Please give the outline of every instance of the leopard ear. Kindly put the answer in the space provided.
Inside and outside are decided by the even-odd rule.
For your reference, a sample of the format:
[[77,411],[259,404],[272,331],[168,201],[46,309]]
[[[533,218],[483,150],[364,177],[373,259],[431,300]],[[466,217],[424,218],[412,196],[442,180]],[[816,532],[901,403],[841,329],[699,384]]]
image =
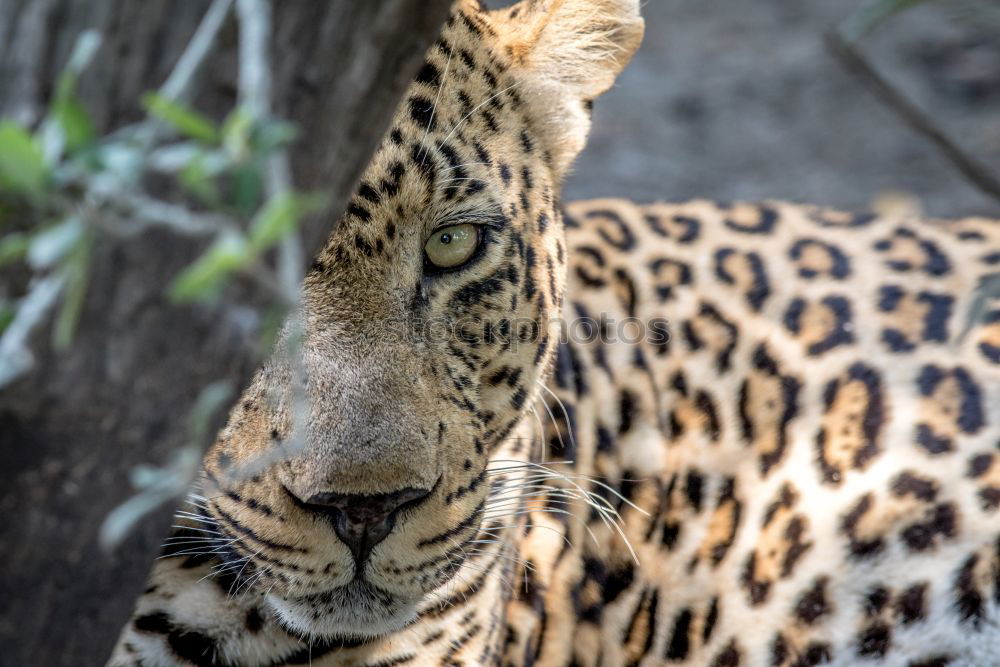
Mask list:
[[582,148],[589,130],[589,106],[593,99],[610,88],[616,77],[630,61],[642,40],[645,25],[639,11],[639,0],[523,0],[512,7],[494,12],[492,23],[497,29],[496,45],[507,57],[532,103],[541,127],[552,143],[552,152],[558,166],[564,169]]
[[608,89],[639,47],[644,31],[644,22],[640,15],[639,0],[523,0],[502,13],[507,15],[501,23],[507,30],[501,41],[512,61],[539,76],[546,77],[566,85],[584,99],[594,98]]

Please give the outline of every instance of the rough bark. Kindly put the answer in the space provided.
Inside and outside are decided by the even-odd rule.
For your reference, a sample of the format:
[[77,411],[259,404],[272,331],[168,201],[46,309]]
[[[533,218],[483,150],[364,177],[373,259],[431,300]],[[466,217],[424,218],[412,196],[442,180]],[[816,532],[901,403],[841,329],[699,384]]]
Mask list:
[[[0,392],[0,601],[0,642],[3,664],[60,666],[102,664],[131,608],[168,522],[170,507],[149,518],[116,553],[104,553],[96,543],[97,530],[109,511],[132,494],[127,475],[137,463],[162,463],[184,438],[184,421],[201,386],[220,377],[242,387],[256,363],[260,299],[212,307],[174,307],[163,296],[165,283],[199,253],[199,243],[159,230],[125,241],[102,241],[95,258],[84,313],[71,351],[55,356],[41,339],[33,373]],[[448,0],[379,0],[275,1],[272,46],[275,112],[298,123],[302,137],[291,153],[297,187],[329,192],[334,212],[340,211],[370,153],[384,131],[397,100],[447,14]],[[101,127],[108,130],[141,117],[138,97],[161,83],[194,30],[209,3],[163,0],[0,0],[0,114],[35,121],[79,31],[94,27],[104,35],[103,48],[81,84],[81,94]],[[220,119],[235,103],[237,25],[230,20],[198,81],[193,101],[196,108]],[[315,252],[337,215],[309,222],[303,233],[308,257]]]

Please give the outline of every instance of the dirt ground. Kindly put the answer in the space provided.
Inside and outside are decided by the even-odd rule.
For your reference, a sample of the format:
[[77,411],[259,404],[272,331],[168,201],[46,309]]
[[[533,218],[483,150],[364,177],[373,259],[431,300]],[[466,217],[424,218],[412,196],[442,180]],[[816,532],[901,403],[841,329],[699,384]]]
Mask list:
[[[847,14],[856,3],[827,0],[759,0],[755,2],[686,0],[647,0],[642,8],[647,22],[646,42],[618,83],[595,107],[593,137],[566,186],[566,199],[622,195],[642,201],[704,197],[725,200],[780,198],[864,210],[881,191],[905,191],[919,197],[926,212],[939,216],[986,214],[1000,217],[1000,203],[977,192],[934,147],[910,129],[831,57],[823,44],[823,32]],[[937,122],[972,154],[1000,175],[1000,23],[986,24],[981,15],[971,20],[960,8],[977,5],[971,0],[939,0],[901,14],[864,41],[864,49],[877,68],[933,115]]]

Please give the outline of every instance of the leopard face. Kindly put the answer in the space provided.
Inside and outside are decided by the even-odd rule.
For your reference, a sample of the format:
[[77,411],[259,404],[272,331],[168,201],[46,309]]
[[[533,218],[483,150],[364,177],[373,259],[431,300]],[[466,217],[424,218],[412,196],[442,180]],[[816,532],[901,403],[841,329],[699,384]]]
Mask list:
[[203,518],[219,530],[222,557],[246,587],[266,592],[266,609],[285,627],[305,637],[378,636],[412,622],[420,607],[463,567],[469,544],[491,512],[490,462],[527,457],[526,444],[510,435],[535,397],[555,348],[549,331],[561,305],[565,255],[558,189],[568,164],[582,147],[589,125],[589,101],[606,89],[637,46],[643,30],[636,0],[555,0],[522,3],[501,12],[488,12],[471,2],[459,2],[414,80],[347,210],[305,279],[300,323],[287,326],[279,348],[301,350],[301,359],[279,353],[259,372],[206,457]]

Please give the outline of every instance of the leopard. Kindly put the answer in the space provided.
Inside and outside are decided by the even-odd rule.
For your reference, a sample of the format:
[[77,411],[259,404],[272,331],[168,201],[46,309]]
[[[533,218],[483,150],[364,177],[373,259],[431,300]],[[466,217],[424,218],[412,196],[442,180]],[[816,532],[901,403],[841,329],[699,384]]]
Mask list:
[[562,204],[560,187],[587,138],[595,99],[610,88],[644,38],[639,0],[523,0],[500,10],[458,0],[398,107],[390,128],[302,283],[301,303],[203,459],[202,469],[110,659],[111,667],[146,666],[414,665],[803,667],[812,666],[986,667],[1000,664],[1000,263],[1000,221],[979,217],[933,221],[899,210],[861,214],[784,201],[653,203],[608,199]]

